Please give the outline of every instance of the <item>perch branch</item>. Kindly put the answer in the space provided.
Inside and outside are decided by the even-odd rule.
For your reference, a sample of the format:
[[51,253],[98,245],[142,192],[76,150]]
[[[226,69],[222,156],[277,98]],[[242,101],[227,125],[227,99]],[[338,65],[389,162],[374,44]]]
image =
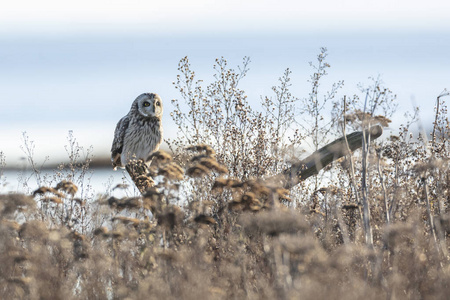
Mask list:
[[149,173],[149,169],[146,163],[141,159],[139,160],[132,160],[126,165],[126,169],[135,185],[139,190],[143,194],[154,185],[154,181],[151,177],[147,175]]

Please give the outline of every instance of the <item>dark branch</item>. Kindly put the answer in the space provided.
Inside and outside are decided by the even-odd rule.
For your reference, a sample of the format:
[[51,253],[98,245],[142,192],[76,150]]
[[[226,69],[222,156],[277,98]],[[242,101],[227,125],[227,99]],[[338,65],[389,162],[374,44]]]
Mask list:
[[274,176],[266,179],[266,181],[276,185],[280,185],[288,189],[294,186],[304,180],[318,173],[322,169],[335,160],[348,154],[348,150],[353,151],[361,147],[362,147],[364,136],[373,140],[381,136],[383,131],[381,126],[377,125],[372,127],[368,130],[356,132],[347,135],[348,147],[347,146],[345,137],[342,137],[323,147],[301,161],[293,165],[289,168]]

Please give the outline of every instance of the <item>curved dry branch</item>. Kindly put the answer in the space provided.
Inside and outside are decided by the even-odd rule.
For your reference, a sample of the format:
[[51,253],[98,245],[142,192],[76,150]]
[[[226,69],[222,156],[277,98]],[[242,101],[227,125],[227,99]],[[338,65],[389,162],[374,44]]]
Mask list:
[[[373,140],[381,136],[383,131],[382,127],[379,124],[363,131],[354,132],[338,139],[323,147],[299,162],[294,164],[289,168],[274,176],[266,179],[265,181],[289,189],[302,181],[318,173],[322,169],[335,160],[348,154],[348,150],[353,151],[361,147],[362,147],[364,136]],[[346,142],[346,138],[348,142],[348,148]]]
[[[377,125],[364,131],[360,131],[349,134],[334,141],[318,150],[306,158],[278,174],[264,180],[271,185],[281,186],[288,189],[294,186],[304,180],[316,174],[322,169],[338,158],[349,154],[348,150],[353,151],[362,147],[364,136],[368,139],[373,140],[381,136],[383,131],[381,126]],[[144,161],[140,160],[131,162],[126,167],[131,178],[137,187],[143,194],[154,185],[152,178],[148,176],[149,170]],[[346,141],[348,141],[348,148]]]

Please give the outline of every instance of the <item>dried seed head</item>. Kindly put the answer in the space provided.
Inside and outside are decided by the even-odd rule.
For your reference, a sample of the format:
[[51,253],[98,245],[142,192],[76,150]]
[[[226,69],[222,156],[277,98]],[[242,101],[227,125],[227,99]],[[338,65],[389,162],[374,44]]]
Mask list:
[[123,216],[118,216],[113,218],[112,217],[112,221],[116,221],[116,220],[121,222],[125,224],[131,224],[135,226],[139,225],[140,222],[141,221],[135,218],[131,218]]
[[377,123],[378,122],[381,126],[385,127],[387,127],[390,125],[388,124],[392,122],[392,121],[386,117],[381,115],[377,116],[375,116],[374,119]]
[[34,282],[34,278],[30,277],[12,277],[7,280],[7,281],[14,284],[17,284],[23,287],[28,288],[29,285],[33,282]]
[[57,190],[62,190],[68,194],[74,196],[78,189],[78,187],[73,183],[69,181],[64,180],[57,184],[58,185],[54,188]]
[[441,215],[440,219],[439,217],[439,222],[443,230],[448,234],[450,234],[450,215],[448,214],[444,214],[446,215]]
[[247,192],[242,195],[241,202],[249,202],[249,203],[255,200],[256,199],[256,195],[254,193],[250,192]]
[[247,192],[242,195],[243,196],[237,197],[235,197],[234,200],[229,203],[229,208],[233,210],[254,211],[258,211],[265,207],[264,206],[263,203],[259,200],[253,192]]
[[29,208],[32,209],[36,207],[36,203],[31,196],[27,196],[22,194],[6,194],[4,195],[0,195],[0,215],[6,215],[15,213],[15,212],[24,210]]
[[110,197],[106,202],[100,203],[102,204],[106,204],[110,206],[111,207],[116,208],[120,210],[127,208],[127,209],[131,209],[138,208],[142,207],[142,202],[141,198],[137,197],[123,198],[120,199],[115,197]]
[[196,162],[204,158],[212,158],[214,157],[205,154],[201,154],[199,155],[194,156],[191,158],[191,162]]
[[158,150],[158,151],[152,153],[147,159],[147,161],[148,161],[152,160],[152,164],[154,160],[155,161],[158,163],[166,163],[172,161],[172,156],[168,153],[162,150]]
[[126,189],[130,186],[127,184],[117,184],[112,190],[114,191],[116,189]]
[[177,164],[174,162],[169,162],[160,167],[157,174],[165,177],[172,180],[182,180],[184,175],[183,169]]
[[148,219],[148,218],[145,220],[140,220],[135,218],[131,218],[123,216],[117,216],[112,219],[112,221],[119,221],[124,224],[126,225],[130,224],[131,225],[136,229],[148,229],[153,227],[153,226]]
[[209,145],[203,144],[199,144],[201,145],[191,146],[185,149],[191,151],[198,151],[196,152],[204,151],[207,153],[205,154],[209,156],[213,156],[215,155],[215,151]]
[[397,223],[386,226],[384,233],[383,238],[385,245],[392,249],[398,245],[403,242],[407,242],[414,239],[414,229],[412,225],[407,223]]
[[57,197],[46,197],[42,199],[42,201],[47,202],[52,202],[58,204],[62,204],[63,202],[63,200],[61,198]]
[[224,188],[225,187],[231,188],[232,187],[238,187],[236,186],[242,183],[240,181],[236,179],[226,178],[217,178],[214,183],[212,189],[213,190],[217,189],[220,190]]
[[194,221],[201,224],[212,225],[216,225],[217,223],[217,222],[213,217],[209,216],[207,216],[202,214],[197,216],[194,219]]
[[239,222],[250,235],[259,232],[269,235],[278,235],[282,233],[295,233],[299,231],[304,232],[309,231],[309,226],[304,220],[302,215],[290,211],[274,210],[269,211],[263,211],[257,214],[252,215],[246,214],[241,216]]
[[21,225],[21,227],[19,231],[19,236],[23,237],[24,238],[29,238],[34,240],[38,240],[45,239],[48,237],[48,230],[45,224],[42,222],[36,220],[32,220]]
[[72,240],[83,240],[83,242],[86,238],[85,236],[75,231],[72,231],[68,234],[68,238]]
[[108,232],[108,229],[105,227],[101,227],[96,229],[95,229],[93,233],[95,235],[99,235],[106,236]]
[[203,157],[205,158],[201,158],[198,162],[198,164],[202,165],[208,168],[209,169],[215,170],[217,173],[222,174],[227,174],[228,172],[227,168],[224,166],[220,164],[214,159],[210,157]]
[[140,175],[136,177],[135,176],[134,182],[135,180],[135,183],[138,188],[138,189],[142,190],[142,191],[151,187],[154,185],[154,181],[151,177],[144,175]]
[[170,249],[164,249],[160,251],[159,251],[156,253],[159,258],[169,261],[178,261],[180,260],[180,256],[177,252]]
[[47,187],[44,186],[39,188],[33,192],[33,196],[39,195],[43,195],[47,193],[51,193],[61,198],[65,198],[65,195],[61,193],[56,189],[55,188]]
[[7,254],[7,256],[11,259],[13,259],[15,263],[19,263],[23,262],[27,260],[29,260],[30,256],[26,253],[24,253],[21,251],[9,251]]
[[293,200],[290,197],[290,191],[287,189],[281,188],[277,188],[275,191],[275,193],[278,195],[278,199],[281,201],[285,201],[290,202]]
[[249,189],[259,197],[266,197],[270,195],[272,189],[276,189],[278,187],[272,187],[274,188],[268,187],[266,183],[260,180],[251,180],[244,182],[244,186],[247,186],[251,188]]
[[85,205],[85,201],[80,198],[73,198],[73,201],[77,202],[80,206],[84,206]]
[[198,164],[196,165],[191,167],[186,171],[186,175],[187,175],[194,178],[198,178],[210,173],[210,169],[202,165]]
[[390,141],[395,142],[399,141],[400,140],[399,136],[393,135],[392,134],[389,138]]
[[0,224],[5,226],[10,229],[16,231],[20,230],[21,225],[18,222],[10,220],[4,219],[2,219]]
[[343,203],[342,208],[348,210],[358,209],[359,207],[357,203],[348,202],[344,202],[346,203]]
[[108,238],[110,237],[115,239],[119,239],[123,237],[124,235],[124,233],[123,232],[119,230],[115,231],[110,231],[105,227],[102,227],[98,228],[92,233],[97,236],[101,236],[104,238]]
[[174,205],[170,205],[165,207],[162,213],[157,215],[156,218],[158,222],[158,226],[159,225],[163,226],[169,229],[173,229],[177,225],[181,224],[184,218],[184,214],[183,212],[178,206]]
[[144,195],[143,200],[142,198],[144,208],[149,210],[154,214],[160,211],[162,206],[163,201],[162,200],[164,196],[164,193],[160,192],[155,188],[152,188],[147,190],[147,191]]
[[361,121],[365,120],[369,120],[373,117],[372,116],[370,113],[366,113],[358,109],[354,112],[346,115],[345,114],[345,118],[347,121],[352,123],[356,121],[356,120]]

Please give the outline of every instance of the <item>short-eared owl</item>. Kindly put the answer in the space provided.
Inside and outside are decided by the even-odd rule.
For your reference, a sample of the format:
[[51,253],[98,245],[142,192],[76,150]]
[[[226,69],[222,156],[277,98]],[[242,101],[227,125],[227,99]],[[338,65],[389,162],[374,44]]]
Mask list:
[[138,96],[132,105],[130,110],[127,115],[120,119],[116,127],[111,150],[111,158],[114,169],[118,167],[124,168],[130,159],[142,159],[146,160],[149,155],[158,149],[162,141],[163,131],[161,121],[163,110],[162,100],[159,95],[151,93],[145,93]]

